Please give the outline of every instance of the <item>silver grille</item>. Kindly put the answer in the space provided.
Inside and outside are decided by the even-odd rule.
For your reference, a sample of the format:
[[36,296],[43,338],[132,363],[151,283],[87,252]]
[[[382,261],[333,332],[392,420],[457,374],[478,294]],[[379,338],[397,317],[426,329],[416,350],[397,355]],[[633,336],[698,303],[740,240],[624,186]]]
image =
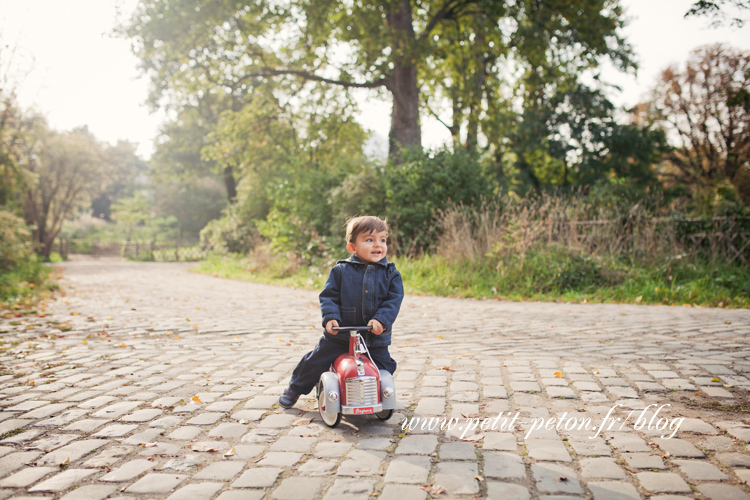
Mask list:
[[351,378],[346,380],[346,405],[373,405],[377,404],[378,397],[377,390],[377,381],[375,377],[360,377],[356,378]]

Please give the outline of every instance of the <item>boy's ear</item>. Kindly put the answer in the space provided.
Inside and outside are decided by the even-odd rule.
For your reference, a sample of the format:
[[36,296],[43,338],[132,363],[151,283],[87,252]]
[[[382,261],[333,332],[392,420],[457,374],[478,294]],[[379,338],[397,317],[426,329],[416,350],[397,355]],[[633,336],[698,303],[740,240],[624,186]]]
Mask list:
[[347,243],[346,248],[349,253],[354,254],[354,245],[351,243]]

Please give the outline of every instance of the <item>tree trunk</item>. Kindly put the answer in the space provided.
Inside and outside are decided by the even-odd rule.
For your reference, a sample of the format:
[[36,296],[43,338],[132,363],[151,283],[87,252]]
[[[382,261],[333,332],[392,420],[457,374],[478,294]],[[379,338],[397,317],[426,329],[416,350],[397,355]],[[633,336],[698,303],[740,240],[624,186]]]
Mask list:
[[419,91],[417,83],[417,74],[416,57],[413,51],[417,49],[412,21],[411,5],[409,0],[401,0],[390,9],[387,17],[391,29],[392,41],[395,56],[393,73],[387,86],[393,97],[393,105],[391,117],[391,126],[389,134],[389,160],[398,162],[400,153],[403,149],[421,149],[421,130],[419,122]]
[[231,203],[235,201],[237,196],[236,184],[236,180],[233,173],[233,166],[226,166],[223,171],[223,177],[226,190],[227,194],[228,201]]
[[452,99],[453,104],[452,109],[452,123],[449,129],[451,134],[454,151],[457,151],[460,144],[460,127],[462,115],[461,105],[458,93],[454,86],[451,90],[452,94],[453,94]]
[[531,181],[534,188],[536,192],[541,192],[541,183],[535,173],[532,166],[526,160],[524,151],[523,152],[518,153],[518,160],[517,164],[520,170],[526,174]]
[[474,67],[475,73],[472,82],[467,130],[466,149],[470,154],[474,152],[477,146],[479,126],[479,115],[481,111],[481,105],[485,82],[487,59],[485,55],[485,37],[482,24],[481,13],[477,10],[474,15],[474,23],[476,30],[476,36],[473,44],[474,54]]

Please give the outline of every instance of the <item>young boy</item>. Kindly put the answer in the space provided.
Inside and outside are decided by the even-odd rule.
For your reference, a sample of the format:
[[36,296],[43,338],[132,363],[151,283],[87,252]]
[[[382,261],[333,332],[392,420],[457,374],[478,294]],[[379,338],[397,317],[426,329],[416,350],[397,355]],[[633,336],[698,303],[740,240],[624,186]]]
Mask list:
[[289,386],[279,398],[279,404],[286,408],[293,407],[300,395],[310,393],[317,384],[322,373],[328,370],[335,359],[348,351],[348,336],[338,336],[332,327],[371,325],[372,330],[363,334],[372,359],[378,367],[394,374],[397,364],[390,356],[388,346],[391,342],[392,326],[398,314],[404,293],[401,275],[386,258],[389,229],[386,222],[375,216],[362,216],[349,220],[346,233],[347,249],[352,255],[347,260],[339,260],[330,273],[324,288],[319,297],[325,332],[314,349],[303,357],[293,372]]

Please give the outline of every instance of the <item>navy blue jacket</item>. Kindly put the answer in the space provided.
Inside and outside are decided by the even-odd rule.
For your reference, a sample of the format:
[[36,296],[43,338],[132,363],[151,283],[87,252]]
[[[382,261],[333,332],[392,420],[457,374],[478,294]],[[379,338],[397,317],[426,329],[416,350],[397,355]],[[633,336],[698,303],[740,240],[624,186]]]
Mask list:
[[[379,347],[391,345],[392,326],[398,314],[404,295],[402,279],[394,264],[388,261],[385,257],[377,263],[367,264],[353,255],[348,259],[338,261],[331,271],[323,290],[319,296],[323,318],[322,322],[324,329],[327,322],[333,319],[337,320],[340,326],[365,326],[372,318],[378,321],[385,327],[383,332],[379,337],[368,332],[363,335],[368,346]],[[325,331],[325,339],[341,344],[348,344],[348,335],[332,335]]]

